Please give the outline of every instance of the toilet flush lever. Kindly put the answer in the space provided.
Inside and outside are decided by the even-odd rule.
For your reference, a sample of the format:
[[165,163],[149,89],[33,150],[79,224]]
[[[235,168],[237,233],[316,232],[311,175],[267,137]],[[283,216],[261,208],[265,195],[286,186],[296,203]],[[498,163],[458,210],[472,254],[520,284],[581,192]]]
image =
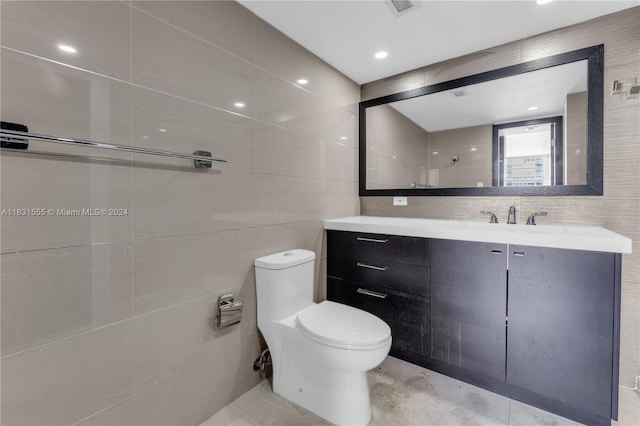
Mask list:
[[234,293],[229,293],[219,296],[218,301],[218,310],[219,312],[217,320],[217,324],[218,328],[223,328],[240,322],[242,318],[242,312],[243,302],[234,300]]

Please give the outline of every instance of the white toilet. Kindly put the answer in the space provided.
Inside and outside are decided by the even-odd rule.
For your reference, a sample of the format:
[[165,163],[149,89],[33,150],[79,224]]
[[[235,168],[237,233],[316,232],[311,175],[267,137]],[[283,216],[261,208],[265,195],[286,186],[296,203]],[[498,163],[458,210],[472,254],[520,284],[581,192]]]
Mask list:
[[389,326],[379,318],[364,311],[338,303],[327,301],[317,304],[313,302],[314,252],[296,249],[255,259],[258,325],[269,347],[273,363],[273,391],[336,425],[365,425],[371,420],[371,409],[366,372],[378,366],[388,354],[391,346],[391,332]]

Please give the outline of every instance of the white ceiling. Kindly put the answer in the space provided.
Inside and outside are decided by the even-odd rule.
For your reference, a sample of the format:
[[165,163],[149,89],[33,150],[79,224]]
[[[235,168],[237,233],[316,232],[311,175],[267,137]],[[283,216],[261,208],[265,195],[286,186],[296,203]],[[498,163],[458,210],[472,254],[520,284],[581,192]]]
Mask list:
[[[537,118],[563,115],[567,96],[569,94],[587,91],[587,60],[571,63],[463,87],[466,95],[458,97],[453,96],[453,92],[459,92],[460,88],[440,92],[387,104],[430,133],[431,132],[482,125],[521,121]],[[538,107],[534,112],[527,109],[534,106]]]
[[[640,1],[613,1],[557,0],[545,5],[537,5],[535,0],[507,1],[420,1],[419,8],[396,18],[385,0],[364,1],[240,0],[241,4],[359,84],[376,80],[406,71],[552,30],[639,5]],[[389,55],[384,61],[373,58],[374,53],[381,50],[389,51]]]

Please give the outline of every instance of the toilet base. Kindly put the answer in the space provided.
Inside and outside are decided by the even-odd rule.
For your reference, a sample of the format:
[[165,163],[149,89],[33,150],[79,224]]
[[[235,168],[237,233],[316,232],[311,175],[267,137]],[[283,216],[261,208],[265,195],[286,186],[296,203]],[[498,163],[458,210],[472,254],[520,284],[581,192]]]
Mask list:
[[284,320],[273,322],[273,334],[268,332],[264,334],[271,351],[273,363],[273,388],[274,392],[334,424],[341,425],[367,425],[371,419],[371,408],[367,372],[380,364],[388,354],[391,346],[391,338],[385,346],[372,350],[350,350],[322,345],[305,338],[295,325],[295,315]]
[[287,356],[286,350],[281,359],[286,368],[276,372],[277,366],[274,366],[274,373],[273,388],[274,392],[334,424],[339,425],[367,425],[371,419],[371,406],[366,371],[360,371],[353,372],[332,370],[308,363],[301,364],[305,357]]

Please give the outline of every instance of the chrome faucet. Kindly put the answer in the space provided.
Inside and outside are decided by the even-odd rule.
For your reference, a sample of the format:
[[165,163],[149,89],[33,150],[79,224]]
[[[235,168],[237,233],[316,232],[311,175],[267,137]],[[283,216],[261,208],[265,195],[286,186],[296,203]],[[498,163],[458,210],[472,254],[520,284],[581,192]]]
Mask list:
[[535,212],[529,216],[527,220],[526,225],[536,225],[535,221],[535,217],[538,216],[547,216],[548,213],[546,212]]
[[481,215],[482,214],[490,215],[490,223],[498,223],[498,220],[495,214],[491,212],[487,211],[480,211]]
[[516,210],[515,206],[510,206],[508,216],[507,224],[516,224]]

